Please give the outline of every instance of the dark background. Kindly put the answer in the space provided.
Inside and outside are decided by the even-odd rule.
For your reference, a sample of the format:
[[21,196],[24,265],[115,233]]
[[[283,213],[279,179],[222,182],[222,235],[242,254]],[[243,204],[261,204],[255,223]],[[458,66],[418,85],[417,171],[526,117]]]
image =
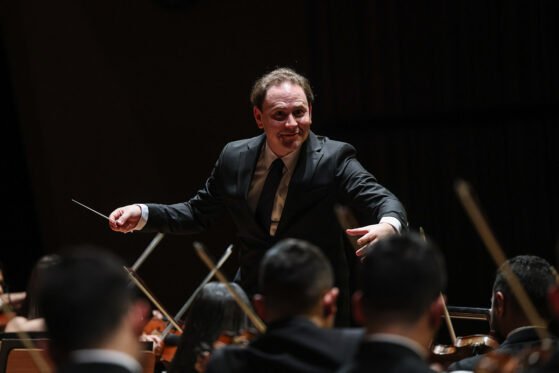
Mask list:
[[[45,253],[57,252],[69,244],[90,243],[108,247],[131,265],[154,236],[140,233],[124,235],[111,232],[103,219],[70,202],[73,197],[108,215],[116,207],[135,202],[176,202],[188,199],[204,181],[225,142],[258,134],[248,97],[253,80],[276,66],[289,66],[309,77],[317,97],[313,110],[313,131],[355,145],[361,162],[406,205],[412,230],[422,227],[444,252],[449,272],[448,301],[451,305],[488,307],[495,266],[452,189],[458,177],[470,182],[507,256],[528,253],[542,256],[555,264],[559,225],[558,168],[559,38],[558,1],[351,1],[287,0],[282,2],[209,0],[109,0],[21,0],[1,3],[0,79],[3,98],[0,104],[3,203],[1,261],[5,263],[12,290],[23,289],[34,261]],[[173,315],[208,271],[191,250],[194,239],[205,243],[217,257],[234,238],[234,229],[226,216],[207,233],[195,236],[167,236],[138,272]],[[231,276],[237,264],[232,260],[225,271]]]

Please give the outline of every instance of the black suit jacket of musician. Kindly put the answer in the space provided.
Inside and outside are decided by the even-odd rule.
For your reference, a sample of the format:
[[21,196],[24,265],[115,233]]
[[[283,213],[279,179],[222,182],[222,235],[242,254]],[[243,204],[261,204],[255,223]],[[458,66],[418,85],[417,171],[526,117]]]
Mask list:
[[289,319],[271,323],[264,334],[259,336],[247,346],[226,346],[213,351],[206,372],[211,373],[243,373],[247,372],[288,373],[320,373],[335,372],[340,366],[351,361],[364,334],[364,330],[360,328],[344,328],[326,329],[320,328],[304,317],[294,317]]
[[402,224],[403,229],[408,229],[405,210],[397,198],[377,181],[357,160],[355,148],[349,144],[328,139],[310,132],[308,139],[302,146],[300,155],[290,183],[282,215],[274,238],[262,228],[249,207],[247,197],[255,167],[265,140],[265,134],[252,138],[231,142],[225,146],[204,186],[187,202],[170,205],[148,204],[149,216],[145,230],[175,233],[194,233],[207,229],[216,216],[227,211],[237,227],[240,269],[240,283],[249,294],[256,292],[258,267],[264,252],[279,240],[286,238],[297,238],[307,240],[318,246],[332,263],[337,285],[340,289],[339,316],[349,321],[349,268],[354,265],[355,256],[351,248],[345,246],[349,243],[336,217],[334,208],[336,204],[350,206],[360,219],[360,224],[375,224],[384,216],[397,218]]

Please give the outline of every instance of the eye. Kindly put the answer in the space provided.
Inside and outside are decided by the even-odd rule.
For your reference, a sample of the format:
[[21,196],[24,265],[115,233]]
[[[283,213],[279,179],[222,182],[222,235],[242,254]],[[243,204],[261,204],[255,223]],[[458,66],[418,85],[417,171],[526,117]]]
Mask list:
[[301,109],[296,109],[293,113],[294,116],[297,117],[303,117],[305,115],[306,111],[307,110]]
[[273,119],[280,121],[285,119],[286,117],[286,113],[282,111],[278,111],[274,113],[273,112],[272,118],[273,116]]

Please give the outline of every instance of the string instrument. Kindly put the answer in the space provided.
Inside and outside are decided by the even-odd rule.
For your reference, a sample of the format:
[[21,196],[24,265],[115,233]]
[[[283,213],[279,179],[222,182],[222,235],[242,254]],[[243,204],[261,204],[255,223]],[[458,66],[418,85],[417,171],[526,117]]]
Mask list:
[[[443,307],[443,315],[452,341],[452,345],[432,345],[431,350],[430,362],[441,365],[445,369],[452,363],[465,358],[476,355],[485,353],[499,346],[498,342],[492,335],[479,334],[457,337],[451,320],[452,316],[446,304],[445,298],[441,292],[440,297]],[[467,317],[471,319],[473,314],[476,319],[488,320],[489,312],[485,309],[476,315],[473,309],[454,307],[453,314],[463,318]],[[420,226],[419,233],[423,240],[427,241],[423,228]]]
[[[165,364],[169,364],[172,360],[176,352],[179,343],[168,343],[168,339],[163,337],[163,333],[167,326],[169,322],[160,316],[154,315],[146,324],[143,329],[143,333],[148,336],[151,335],[156,336],[160,341],[160,348],[156,349],[156,357],[160,360]],[[176,335],[178,337],[183,334],[176,329],[172,329],[168,334]],[[181,324],[180,326],[184,329],[184,325]]]

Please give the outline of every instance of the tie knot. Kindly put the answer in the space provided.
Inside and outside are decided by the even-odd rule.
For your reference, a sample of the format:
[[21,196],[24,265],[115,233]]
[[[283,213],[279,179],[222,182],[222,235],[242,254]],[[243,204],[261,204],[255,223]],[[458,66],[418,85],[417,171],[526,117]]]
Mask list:
[[272,172],[272,170],[277,171],[279,168],[279,170],[283,171],[284,164],[281,158],[276,158],[272,163],[270,167],[269,172]]

